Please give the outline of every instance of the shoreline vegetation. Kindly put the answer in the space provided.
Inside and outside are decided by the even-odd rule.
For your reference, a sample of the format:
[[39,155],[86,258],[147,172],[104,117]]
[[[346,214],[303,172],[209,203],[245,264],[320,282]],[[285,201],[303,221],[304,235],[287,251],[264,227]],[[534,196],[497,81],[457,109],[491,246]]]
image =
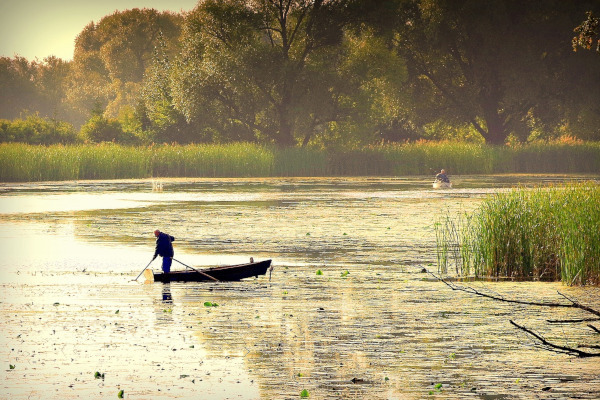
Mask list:
[[0,182],[27,182],[77,180],[176,177],[303,177],[433,175],[443,167],[455,175],[499,174],[504,173],[598,173],[600,169],[600,142],[550,143],[537,143],[514,146],[491,146],[482,144],[439,142],[417,142],[412,143],[372,146],[349,150],[326,150],[294,147],[286,148],[248,143],[180,145],[127,146],[111,143],[48,146],[13,143],[0,144]]
[[452,272],[464,277],[509,278],[519,280],[561,281],[568,285],[600,285],[600,183],[588,181],[547,187],[526,188],[522,187],[489,196],[475,212],[454,217],[448,215],[440,219],[435,225],[438,256],[438,272],[446,274],[453,268]]

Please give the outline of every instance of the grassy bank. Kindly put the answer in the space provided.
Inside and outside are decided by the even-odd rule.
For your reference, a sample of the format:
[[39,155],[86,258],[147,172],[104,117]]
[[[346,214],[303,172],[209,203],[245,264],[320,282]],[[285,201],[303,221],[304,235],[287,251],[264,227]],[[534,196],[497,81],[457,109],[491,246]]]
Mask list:
[[467,174],[520,173],[597,173],[600,169],[600,143],[552,144],[539,144],[516,147],[494,147],[477,144],[438,142],[380,146],[348,151],[344,150],[334,151],[292,148],[284,149],[245,143],[218,145],[162,145],[146,147],[129,147],[107,143],[95,145],[39,146],[14,143],[0,145],[0,182],[60,180],[165,177],[255,177],[278,176],[357,176],[430,175],[445,167],[452,175]]
[[438,248],[438,263],[441,274],[450,272],[465,276],[488,277],[507,277],[523,279],[560,280],[567,284],[600,284],[600,185],[591,182],[570,184],[563,186],[530,189],[520,188],[497,194],[485,200],[482,205],[475,213],[454,218],[448,216],[435,225]]

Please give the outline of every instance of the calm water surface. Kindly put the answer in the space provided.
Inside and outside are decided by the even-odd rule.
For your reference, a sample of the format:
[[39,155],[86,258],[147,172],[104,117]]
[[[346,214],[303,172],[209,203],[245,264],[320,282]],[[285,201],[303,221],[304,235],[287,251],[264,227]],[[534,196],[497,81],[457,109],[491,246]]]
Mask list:
[[[454,177],[455,189],[433,191],[427,178],[187,180],[161,180],[162,191],[155,191],[151,180],[0,185],[0,310],[1,398],[26,399],[116,398],[121,389],[126,398],[297,399],[305,389],[312,399],[529,398],[600,398],[600,358],[583,360],[543,350],[508,323],[511,318],[561,345],[599,344],[599,338],[585,324],[550,326],[545,319],[587,317],[581,312],[504,304],[455,292],[420,271],[424,267],[436,271],[434,220],[442,214],[473,211],[485,196],[521,183],[526,185],[591,177],[537,176]],[[152,258],[156,227],[175,236],[176,259],[194,266],[217,265],[273,258],[273,274],[238,283],[189,283],[153,284],[132,281]],[[479,289],[513,298],[560,301],[558,291],[600,309],[599,288],[569,288],[557,283],[477,283],[471,284]],[[160,269],[158,259],[150,267]],[[206,301],[219,305],[205,308]]]

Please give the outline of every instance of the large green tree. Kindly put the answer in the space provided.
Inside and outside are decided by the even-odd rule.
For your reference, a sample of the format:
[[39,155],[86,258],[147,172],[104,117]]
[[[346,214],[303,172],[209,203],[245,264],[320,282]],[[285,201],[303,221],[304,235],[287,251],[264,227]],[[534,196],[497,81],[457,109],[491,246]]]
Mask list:
[[[349,9],[351,2],[347,0],[260,0],[248,1],[236,0],[218,1],[210,0],[202,3],[188,16],[185,31],[185,49],[175,77],[174,96],[177,106],[190,119],[201,119],[249,132],[264,140],[271,140],[282,146],[291,146],[306,138],[307,132],[300,134],[298,128],[309,130],[319,125],[319,121],[329,119],[326,115],[331,98],[326,74],[337,61],[337,56],[344,34],[344,28],[351,20]],[[207,114],[206,109],[216,111]]]
[[18,118],[21,112],[25,110],[32,111],[39,107],[39,97],[35,83],[36,71],[35,64],[30,63],[27,59],[18,56],[13,58],[5,57],[0,57],[0,118],[9,119]]
[[395,25],[391,22],[394,35],[392,40],[399,52],[407,61],[411,78],[409,88],[420,112],[421,123],[440,118],[450,122],[460,123],[469,122],[490,144],[503,144],[511,132],[522,139],[527,138],[536,122],[557,125],[564,116],[564,99],[569,97],[575,88],[581,89],[579,77],[572,74],[570,68],[587,68],[568,54],[568,33],[572,28],[574,19],[584,4],[563,1],[527,2],[512,0],[416,0],[397,2]]
[[72,73],[70,77],[70,85],[68,99],[74,107],[78,108],[82,115],[88,115],[90,111],[99,104],[106,112],[107,116],[118,116],[119,109],[125,106],[134,107],[139,99],[141,87],[145,72],[152,62],[154,50],[161,36],[166,44],[169,53],[175,54],[178,50],[178,41],[183,18],[180,14],[168,12],[159,12],[153,9],[134,9],[116,12],[103,18],[97,23],[91,22],[76,38]]
[[69,119],[71,115],[65,106],[64,101],[67,79],[70,69],[70,63],[54,56],[48,57],[41,61],[30,61],[18,55],[13,58],[0,57],[0,118],[10,119],[22,117],[24,113],[36,113],[43,117],[55,119]]
[[173,71],[171,58],[168,54],[166,45],[160,36],[158,44],[154,51],[153,62],[146,71],[142,95],[137,112],[142,121],[146,119],[145,133],[148,140],[162,142],[173,142],[184,143],[208,141],[203,136],[201,131],[195,123],[189,123],[181,112],[175,106],[172,93],[171,83]]

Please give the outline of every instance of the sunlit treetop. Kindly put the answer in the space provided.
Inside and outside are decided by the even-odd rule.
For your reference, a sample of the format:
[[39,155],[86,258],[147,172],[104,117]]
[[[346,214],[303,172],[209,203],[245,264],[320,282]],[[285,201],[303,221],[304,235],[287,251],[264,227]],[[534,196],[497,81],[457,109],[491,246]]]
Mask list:
[[586,13],[587,19],[573,30],[578,35],[572,38],[573,51],[577,51],[578,46],[588,50],[591,50],[595,40],[596,42],[596,52],[600,55],[600,33],[598,29],[600,25],[600,18],[596,17],[593,17],[593,13],[590,11]]

